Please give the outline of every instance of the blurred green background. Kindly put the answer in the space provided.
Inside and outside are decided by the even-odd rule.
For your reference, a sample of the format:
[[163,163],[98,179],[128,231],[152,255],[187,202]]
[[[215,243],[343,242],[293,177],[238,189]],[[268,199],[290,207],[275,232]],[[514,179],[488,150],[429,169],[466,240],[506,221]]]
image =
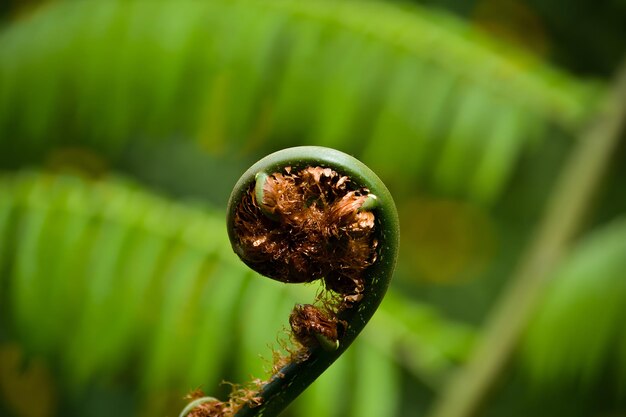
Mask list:
[[284,413],[301,417],[614,416],[626,415],[626,153],[623,124],[626,104],[626,83],[615,79],[626,51],[626,1],[574,2],[563,0],[434,0],[398,2],[296,0],[118,1],[11,1],[0,5],[0,415],[20,417],[83,416],[174,416],[185,406],[184,395],[197,388],[223,398],[230,388],[220,381],[242,382],[269,369],[272,349],[294,303],[310,301],[317,288],[290,286],[257,277],[238,261],[227,241],[223,211],[232,186],[246,167],[274,149],[305,144],[326,145],[357,156],[377,172],[392,191],[401,214],[401,258],[387,298],[363,334],[348,352]]

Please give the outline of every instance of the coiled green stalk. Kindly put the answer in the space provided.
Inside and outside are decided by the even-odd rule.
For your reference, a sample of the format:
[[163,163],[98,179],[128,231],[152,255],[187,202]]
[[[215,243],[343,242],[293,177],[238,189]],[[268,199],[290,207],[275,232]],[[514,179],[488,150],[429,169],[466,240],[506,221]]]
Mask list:
[[[262,159],[245,172],[235,186],[229,201],[227,223],[228,231],[234,251],[242,256],[235,225],[238,209],[246,193],[254,193],[254,199],[263,202],[264,182],[277,172],[283,172],[287,166],[293,172],[312,167],[329,168],[342,176],[348,177],[352,187],[367,190],[367,196],[360,201],[358,210],[366,210],[374,215],[375,260],[363,271],[363,287],[357,298],[346,307],[338,309],[336,319],[342,326],[335,348],[320,335],[314,335],[320,340],[319,344],[308,347],[306,359],[290,361],[258,389],[254,396],[256,401],[248,401],[234,411],[234,417],[265,416],[276,416],[313,382],[319,376],[348,348],[370,319],[380,304],[388,286],[396,263],[399,237],[399,224],[397,212],[392,197],[384,184],[366,165],[346,154],[329,148],[305,146],[281,150]],[[187,407],[182,415],[192,413],[193,407]],[[263,212],[267,217],[275,220],[274,214]]]

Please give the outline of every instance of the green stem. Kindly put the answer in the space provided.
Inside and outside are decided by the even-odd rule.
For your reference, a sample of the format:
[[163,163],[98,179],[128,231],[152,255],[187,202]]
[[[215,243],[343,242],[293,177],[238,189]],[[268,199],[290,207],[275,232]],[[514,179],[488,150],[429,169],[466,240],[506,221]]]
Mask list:
[[367,209],[373,211],[376,221],[375,230],[378,251],[376,262],[366,270],[363,298],[352,306],[341,311],[338,318],[347,325],[339,340],[339,347],[334,350],[326,350],[321,346],[312,348],[306,360],[289,363],[263,385],[257,395],[261,400],[261,406],[245,405],[235,413],[235,417],[268,416],[276,416],[286,407],[318,377],[348,348],[370,319],[380,304],[389,284],[396,262],[399,239],[399,224],[397,212],[391,195],[381,180],[365,165],[351,156],[329,148],[305,146],[281,150],[262,159],[245,172],[235,186],[230,198],[228,206],[227,228],[232,242],[238,242],[234,232],[234,216],[243,196],[259,179],[288,167],[296,170],[312,166],[328,167],[342,175],[348,176],[357,187],[366,187],[376,198],[376,204],[372,201],[366,201]]
[[430,417],[468,417],[475,415],[508,363],[531,316],[536,302],[555,268],[566,252],[571,241],[578,231],[592,200],[593,195],[623,131],[626,117],[626,63],[621,68],[613,88],[599,117],[583,132],[577,145],[567,161],[556,185],[535,238],[529,247],[510,283],[496,305],[485,327],[484,334],[468,364],[456,375],[442,394],[431,413]]

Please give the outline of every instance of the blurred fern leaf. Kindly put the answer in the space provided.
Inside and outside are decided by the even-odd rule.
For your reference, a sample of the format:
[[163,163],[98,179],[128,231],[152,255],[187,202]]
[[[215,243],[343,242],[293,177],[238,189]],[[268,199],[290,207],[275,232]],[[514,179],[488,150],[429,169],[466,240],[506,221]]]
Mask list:
[[187,137],[207,152],[266,150],[304,143],[327,145],[356,154],[384,177],[400,183],[426,182],[439,192],[492,201],[503,188],[521,152],[551,124],[572,132],[594,111],[596,98],[604,90],[595,84],[580,81],[506,45],[497,43],[456,19],[416,7],[403,8],[387,3],[272,0],[263,2],[218,0],[210,2],[58,2],[6,28],[0,36],[0,164],[13,167],[21,161],[40,161],[54,146],[90,146],[115,160],[137,140],[154,141]]
[[582,389],[590,388],[607,376],[615,378],[618,386],[624,387],[626,380],[626,333],[623,324],[626,319],[626,282],[624,275],[626,268],[626,219],[614,221],[586,237],[570,254],[556,273],[555,279],[542,300],[535,318],[531,323],[523,350],[524,358],[531,375],[538,384],[554,384],[558,381],[573,381]]
[[[218,363],[206,363],[205,355],[223,357],[225,353],[215,352],[229,343],[229,331],[222,336],[224,344],[217,344],[204,333],[219,334],[232,325],[232,311],[239,289],[250,275],[230,255],[221,217],[200,210],[173,204],[142,191],[138,187],[118,181],[85,181],[75,177],[23,173],[17,176],[4,178],[0,185],[2,221],[0,225],[3,259],[2,270],[8,283],[3,308],[12,322],[6,323],[31,352],[59,358],[69,383],[76,388],[90,382],[95,375],[113,375],[124,370],[135,356],[141,364],[143,379],[138,383],[150,388],[161,388],[173,384],[191,386],[210,380],[219,381],[223,370],[215,368]],[[216,304],[222,308],[207,321],[204,316],[215,308]],[[188,358],[199,359],[190,373]],[[217,274],[231,276],[226,280],[213,279]],[[171,343],[174,339],[188,343]]]

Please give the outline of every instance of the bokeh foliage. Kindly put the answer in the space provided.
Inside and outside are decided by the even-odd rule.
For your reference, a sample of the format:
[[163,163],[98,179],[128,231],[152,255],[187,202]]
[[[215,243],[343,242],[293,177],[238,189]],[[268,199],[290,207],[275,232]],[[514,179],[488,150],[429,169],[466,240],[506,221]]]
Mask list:
[[[575,145],[581,127],[593,120],[609,87],[607,80],[581,78],[443,11],[423,6],[373,2],[215,0],[211,1],[56,2],[40,4],[8,18],[0,34],[0,412],[17,416],[86,415],[172,415],[182,408],[182,395],[198,386],[217,396],[221,380],[241,381],[262,375],[273,346],[293,304],[311,299],[317,288],[284,286],[256,276],[238,262],[226,239],[222,206],[235,179],[250,163],[271,150],[301,144],[327,145],[354,154],[373,168],[389,184],[400,207],[405,232],[397,282],[359,342],[302,396],[288,413],[305,416],[387,416],[423,414],[452,372],[467,359],[485,316],[530,235],[564,155]],[[621,328],[626,300],[623,282],[625,238],[623,221],[603,225],[568,256],[541,303],[517,364],[527,375],[520,387],[540,390],[555,386],[612,387],[618,399],[626,371],[626,339]],[[623,199],[611,195],[620,183],[606,185],[613,206],[600,217],[611,218],[624,211]],[[48,399],[39,410],[28,405],[33,391]]]

